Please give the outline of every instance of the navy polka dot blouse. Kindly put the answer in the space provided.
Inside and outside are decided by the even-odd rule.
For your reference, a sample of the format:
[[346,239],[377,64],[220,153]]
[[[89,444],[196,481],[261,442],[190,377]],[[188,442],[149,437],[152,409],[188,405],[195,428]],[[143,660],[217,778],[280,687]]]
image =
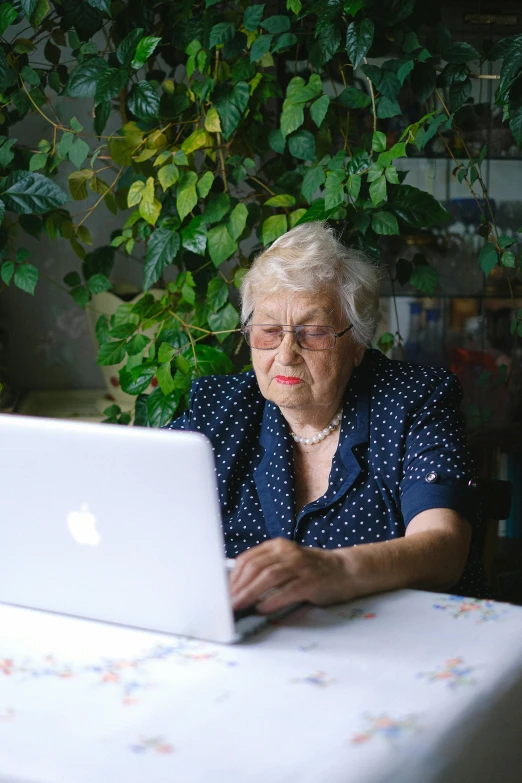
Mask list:
[[296,517],[294,499],[293,442],[288,424],[276,405],[262,397],[253,371],[229,376],[213,376],[197,379],[192,386],[190,409],[166,427],[199,431],[209,438],[214,448],[227,556],[233,557],[266,539],[282,536],[311,547],[333,548],[386,541],[404,535],[406,526],[418,513],[431,508],[451,508],[466,517],[474,527],[467,565],[453,592],[480,597],[489,596],[481,555],[476,475],[466,444],[464,419],[459,411],[461,388],[454,374],[442,368],[429,368],[388,360],[380,351],[368,350],[360,366],[354,370],[345,394],[338,448],[333,458],[328,489],[322,497],[304,506]]

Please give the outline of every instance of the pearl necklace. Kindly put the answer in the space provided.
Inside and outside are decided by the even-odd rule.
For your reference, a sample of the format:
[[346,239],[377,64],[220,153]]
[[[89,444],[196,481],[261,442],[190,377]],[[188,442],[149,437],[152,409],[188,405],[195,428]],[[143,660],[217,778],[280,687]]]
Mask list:
[[327,436],[333,432],[340,423],[342,416],[342,406],[327,427],[315,435],[309,438],[302,438],[291,431],[291,435],[296,443],[300,443],[306,445],[312,445],[324,440]]

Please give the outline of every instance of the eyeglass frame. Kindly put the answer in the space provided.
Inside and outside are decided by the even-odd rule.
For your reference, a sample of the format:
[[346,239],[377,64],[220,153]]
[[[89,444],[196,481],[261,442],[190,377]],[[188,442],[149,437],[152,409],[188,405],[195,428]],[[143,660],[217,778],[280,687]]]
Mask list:
[[[283,343],[285,333],[293,333],[297,344],[301,350],[319,351],[334,350],[338,338],[343,336],[354,327],[353,323],[342,331],[338,332],[333,331],[334,339],[334,344],[329,348],[316,349],[303,347],[299,341],[299,334],[298,330],[307,327],[317,327],[331,329],[335,327],[315,324],[302,324],[298,325],[294,328],[284,329],[282,327],[291,325],[279,324],[247,324],[239,330],[252,350],[276,350]],[[247,336],[246,329],[253,326],[280,326],[280,341],[279,345],[272,348],[260,348],[251,346]]]

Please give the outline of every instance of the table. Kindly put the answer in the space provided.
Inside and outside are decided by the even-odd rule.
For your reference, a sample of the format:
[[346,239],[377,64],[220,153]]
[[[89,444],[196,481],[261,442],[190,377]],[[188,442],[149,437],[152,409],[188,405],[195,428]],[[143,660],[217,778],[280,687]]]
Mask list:
[[522,779],[522,607],[413,590],[404,590],[325,609],[305,606],[248,642],[233,646],[218,645],[0,605],[0,781],[12,783],[404,783],[519,783]]

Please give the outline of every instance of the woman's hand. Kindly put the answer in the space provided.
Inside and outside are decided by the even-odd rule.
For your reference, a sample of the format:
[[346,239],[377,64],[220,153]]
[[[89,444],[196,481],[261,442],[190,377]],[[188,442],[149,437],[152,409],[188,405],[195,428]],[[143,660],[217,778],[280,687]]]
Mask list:
[[283,538],[277,538],[265,542],[243,553],[237,557],[230,583],[232,601],[234,609],[241,609],[254,604],[261,613],[270,613],[296,602],[306,601],[319,605],[325,605],[348,600],[352,597],[346,556],[340,557],[338,551],[304,547]]

